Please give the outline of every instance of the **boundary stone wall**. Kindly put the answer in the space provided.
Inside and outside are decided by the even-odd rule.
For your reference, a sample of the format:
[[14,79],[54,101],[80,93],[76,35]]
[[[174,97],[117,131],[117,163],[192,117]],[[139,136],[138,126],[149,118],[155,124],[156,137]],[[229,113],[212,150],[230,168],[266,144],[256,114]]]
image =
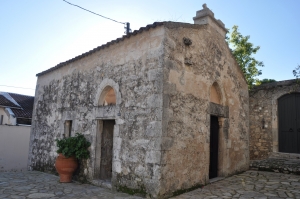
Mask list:
[[14,126],[0,125],[0,172],[7,171],[26,171],[27,169],[27,165],[29,146],[30,135],[30,131],[31,127],[29,126]]
[[285,80],[287,81],[282,81],[271,83],[261,85],[254,88],[250,91],[250,97],[249,101],[250,113],[249,119],[250,131],[250,159],[253,160],[265,159],[269,157],[273,152],[278,152],[278,111],[277,113],[278,102],[277,100],[282,96],[294,92],[300,92],[300,86],[297,80]]

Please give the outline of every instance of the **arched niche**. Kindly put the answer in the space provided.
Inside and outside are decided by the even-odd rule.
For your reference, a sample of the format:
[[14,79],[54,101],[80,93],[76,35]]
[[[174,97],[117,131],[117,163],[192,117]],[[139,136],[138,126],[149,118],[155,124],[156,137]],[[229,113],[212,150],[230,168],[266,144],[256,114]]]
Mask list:
[[104,79],[98,87],[96,97],[95,95],[94,104],[96,106],[115,105],[119,105],[121,102],[121,94],[119,91],[119,86],[116,82],[111,79]]
[[105,87],[101,94],[99,99],[99,103],[97,103],[101,106],[116,105],[116,95],[114,89],[110,86],[106,86],[108,87]]
[[218,83],[214,82],[210,89],[210,102],[212,102],[216,104],[220,104],[221,106],[222,102],[221,93]]
[[[95,131],[95,138],[92,145],[94,148],[93,155],[94,159],[93,178],[97,183],[101,183],[111,181],[113,187],[113,182],[117,182],[112,173],[116,172],[115,167],[113,167],[115,159],[113,159],[115,151],[116,151],[113,145],[113,141],[115,136],[116,138],[119,133],[119,125],[116,121],[120,118],[116,114],[119,110],[119,106],[121,103],[121,94],[119,91],[119,86],[114,80],[110,79],[104,79],[98,86],[95,97],[94,101],[95,109],[95,117],[96,123],[94,133]],[[114,106],[104,107],[108,105],[112,105]]]

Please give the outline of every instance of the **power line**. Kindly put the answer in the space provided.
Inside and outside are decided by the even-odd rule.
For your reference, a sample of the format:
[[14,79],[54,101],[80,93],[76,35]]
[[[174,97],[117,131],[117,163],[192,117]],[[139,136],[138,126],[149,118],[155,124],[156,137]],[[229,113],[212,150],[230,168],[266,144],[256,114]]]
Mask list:
[[16,88],[27,89],[36,90],[31,88],[18,87],[5,85],[0,85],[0,86],[9,87]]
[[77,5],[71,3],[65,0],[62,0],[65,2],[69,4],[80,8],[84,10],[99,16],[104,18],[118,23],[125,24],[126,26],[126,23],[124,22],[120,22],[110,18],[104,16],[91,11],[87,9],[81,7]]

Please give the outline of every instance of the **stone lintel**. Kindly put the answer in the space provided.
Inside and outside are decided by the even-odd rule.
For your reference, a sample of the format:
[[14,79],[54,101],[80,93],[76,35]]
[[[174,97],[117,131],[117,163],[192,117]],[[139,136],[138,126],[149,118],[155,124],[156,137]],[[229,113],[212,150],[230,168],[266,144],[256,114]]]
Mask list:
[[214,115],[220,117],[228,118],[229,116],[229,110],[228,106],[224,106],[210,102],[209,107],[208,113],[211,115]]
[[119,109],[117,106],[113,105],[111,106],[99,106],[94,108],[94,114],[96,119],[116,119],[118,117]]

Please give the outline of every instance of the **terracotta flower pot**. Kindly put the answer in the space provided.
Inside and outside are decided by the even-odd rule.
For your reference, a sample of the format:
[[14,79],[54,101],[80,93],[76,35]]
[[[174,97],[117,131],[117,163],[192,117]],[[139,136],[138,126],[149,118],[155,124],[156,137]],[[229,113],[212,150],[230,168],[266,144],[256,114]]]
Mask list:
[[66,158],[63,154],[59,153],[59,155],[56,160],[55,165],[55,167],[57,171],[59,174],[60,178],[60,182],[66,183],[72,181],[72,176],[75,170],[77,169],[78,165],[77,158],[76,160],[75,156],[72,156],[68,158]]

